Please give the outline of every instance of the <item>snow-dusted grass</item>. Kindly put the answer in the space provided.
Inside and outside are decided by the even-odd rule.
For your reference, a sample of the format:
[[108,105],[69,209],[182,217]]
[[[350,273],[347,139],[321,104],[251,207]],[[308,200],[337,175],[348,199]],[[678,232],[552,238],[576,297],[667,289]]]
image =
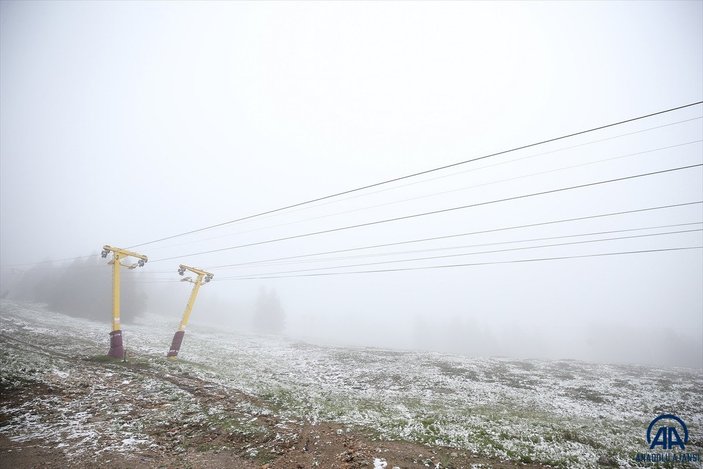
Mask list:
[[[269,337],[253,336],[195,326],[188,331],[177,363],[163,360],[177,322],[151,316],[124,328],[126,347],[145,364],[171,374],[188,373],[209,381],[236,388],[263,398],[278,415],[293,420],[330,420],[350,426],[365,427],[379,437],[455,447],[498,458],[573,467],[594,467],[605,464],[632,466],[634,453],[647,451],[644,433],[649,422],[660,413],[673,413],[685,419],[692,439],[686,451],[701,452],[703,424],[703,374],[700,370],[678,369],[656,369],[642,366],[602,365],[573,361],[516,360],[501,358],[468,358],[436,353],[326,347]],[[3,335],[29,341],[42,348],[76,356],[100,356],[107,352],[109,324],[76,319],[47,311],[40,306],[28,306],[5,301],[1,303],[0,328]],[[148,446],[150,442],[137,428],[116,428],[90,421],[89,402],[63,402],[63,412],[70,414],[71,444],[90,445],[98,435],[108,435],[117,447]],[[53,384],[72,373],[70,362],[63,362],[48,355],[41,361],[17,353],[1,352],[2,380],[24,377]],[[143,378],[138,388],[154,386],[153,392],[170,392],[187,412],[198,413],[198,406],[182,391],[159,382],[147,383]],[[31,438],[53,430],[32,420],[39,416],[18,417],[15,426],[24,429],[13,438]],[[101,405],[112,406],[110,386],[93,383]],[[199,418],[226,418],[211,409]],[[176,410],[168,408],[155,412],[155,422],[169,412]],[[117,404],[114,412],[130,412]],[[66,424],[56,431],[66,432]]]

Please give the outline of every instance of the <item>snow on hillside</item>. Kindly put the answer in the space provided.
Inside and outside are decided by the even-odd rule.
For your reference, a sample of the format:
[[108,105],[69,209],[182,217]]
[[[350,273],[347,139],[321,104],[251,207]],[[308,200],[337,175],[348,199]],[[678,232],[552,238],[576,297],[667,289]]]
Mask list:
[[[166,373],[186,373],[230,389],[244,391],[269,403],[284,419],[334,422],[352,427],[364,427],[380,438],[451,447],[501,459],[575,467],[595,467],[599,465],[635,466],[634,454],[648,451],[644,435],[649,422],[660,413],[673,413],[684,419],[692,436],[686,451],[697,453],[703,451],[703,372],[689,369],[659,369],[629,365],[600,365],[575,361],[514,360],[505,358],[469,358],[436,353],[360,348],[323,347],[284,339],[196,327],[188,329],[177,365],[163,359],[178,321],[150,315],[137,324],[124,326],[125,345],[131,356],[137,356]],[[45,352],[42,359],[5,346],[0,352],[1,384],[24,377],[55,386],[72,374],[70,362],[51,359],[52,352],[79,357],[98,357],[105,354],[108,344],[109,321],[93,322],[51,312],[39,305],[26,305],[4,300],[0,304],[0,342],[14,341],[39,347]],[[137,425],[126,429],[91,419],[91,408],[96,405],[115,406],[114,412],[128,414],[130,409],[110,400],[115,386],[130,388],[130,379],[112,383],[109,371],[96,382],[85,382],[99,399],[92,402],[46,402],[47,411],[71,416],[62,426],[43,423],[20,409],[2,409],[15,417],[0,429],[15,441],[41,437],[95,452],[110,448],[148,447],[154,444]],[[191,412],[193,419],[201,418],[185,397],[178,402],[179,390],[143,379],[138,389],[174,393],[174,406],[154,410],[155,425],[168,411]],[[134,396],[141,405],[149,405],[149,395]]]

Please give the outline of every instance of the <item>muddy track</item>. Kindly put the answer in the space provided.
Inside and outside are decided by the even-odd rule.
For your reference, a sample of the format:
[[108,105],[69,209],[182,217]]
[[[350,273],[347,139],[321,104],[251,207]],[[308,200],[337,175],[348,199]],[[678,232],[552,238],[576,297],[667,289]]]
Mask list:
[[[130,409],[123,419],[129,422],[143,422],[143,432],[154,444],[144,448],[136,447],[127,452],[116,452],[104,449],[77,454],[68,445],[60,449],[41,437],[19,442],[12,441],[6,433],[0,433],[0,467],[95,467],[109,461],[113,467],[181,467],[216,468],[223,467],[281,469],[318,468],[358,469],[374,467],[374,460],[387,461],[388,467],[413,468],[438,467],[442,468],[499,467],[516,467],[513,463],[484,458],[449,448],[431,447],[405,442],[378,441],[368,432],[329,422],[308,423],[304,414],[296,421],[281,419],[266,401],[231,388],[193,376],[187,372],[170,372],[152,364],[141,363],[139,355],[126,363],[73,355],[1,333],[0,343],[26,356],[36,355],[67,362],[70,375],[48,383],[29,379],[13,388],[3,390],[0,400],[0,429],[10,428],[17,416],[4,409],[18,408],[49,421],[59,417],[38,404],[47,399],[65,403],[80,402],[97,406],[102,398],[99,389],[109,389],[111,399]],[[171,405],[174,389],[184,393],[191,407],[184,413],[176,412],[158,423],[150,420],[152,413]],[[138,384],[119,386],[124,383],[162,383],[170,390],[156,392],[138,388]],[[110,411],[95,411],[92,420],[99,422],[112,420]],[[216,410],[218,417],[205,419],[197,413],[209,414]],[[539,467],[522,463],[520,467]]]

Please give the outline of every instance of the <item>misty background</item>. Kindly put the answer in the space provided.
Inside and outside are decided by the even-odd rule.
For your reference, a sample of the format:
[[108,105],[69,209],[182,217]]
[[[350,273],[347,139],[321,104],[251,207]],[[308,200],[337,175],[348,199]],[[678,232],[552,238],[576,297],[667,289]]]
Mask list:
[[[104,244],[128,247],[337,192],[701,100],[703,93],[703,2],[463,3],[98,3],[0,2],[0,296],[44,303],[54,310],[104,321],[107,341],[111,310],[111,269],[98,254]],[[144,268],[123,272],[123,317],[127,323],[145,312],[172,317],[175,331],[191,288],[175,272],[181,262],[214,272],[214,280],[200,289],[190,324],[213,324],[238,330],[280,334],[317,343],[435,350],[477,356],[504,355],[521,358],[570,358],[593,361],[703,367],[703,269],[700,204],[300,259],[252,262],[703,200],[703,173],[700,167],[574,190],[244,248],[221,249],[301,234],[701,163],[703,131],[701,105],[261,217],[133,248],[150,259]],[[481,263],[471,267],[308,277],[299,275],[454,264]],[[498,263],[529,259],[684,247],[697,249],[519,263]],[[653,236],[491,253],[475,252],[645,234]],[[407,260],[448,254],[468,254],[445,259]],[[386,260],[403,262],[354,267]]]

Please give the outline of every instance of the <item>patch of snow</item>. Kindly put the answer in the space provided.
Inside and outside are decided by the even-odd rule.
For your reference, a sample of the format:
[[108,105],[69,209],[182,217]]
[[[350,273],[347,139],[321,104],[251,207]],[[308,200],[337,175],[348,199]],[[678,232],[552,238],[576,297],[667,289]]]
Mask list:
[[[553,361],[461,357],[432,352],[398,352],[373,349],[316,346],[277,338],[191,328],[183,357],[193,364],[166,363],[161,359],[169,344],[157,317],[145,316],[129,328],[130,348],[168,379],[186,373],[226,389],[235,389],[265,398],[281,407],[279,421],[296,423],[305,415],[311,421],[333,421],[347,430],[356,426],[371,428],[383,438],[437,444],[492,457],[527,456],[536,461],[561,463],[570,467],[597,468],[599,456],[608,455],[621,466],[633,465],[631,454],[647,449],[643,433],[663,401],[685,420],[690,432],[703,432],[703,371],[686,369],[660,369],[642,366],[594,364],[570,360]],[[14,408],[2,408],[8,419],[0,431],[14,442],[39,438],[56,445],[67,440],[80,442],[80,446],[71,445],[71,454],[83,451],[121,450],[123,440],[143,438],[142,429],[187,414],[188,423],[219,415],[222,409],[201,407],[191,394],[161,379],[139,378],[128,370],[81,376],[72,363],[48,352],[56,351],[69,356],[104,355],[109,321],[95,322],[54,313],[43,308],[0,300],[0,331],[16,340],[11,347],[0,347],[0,383],[15,386],[30,378],[60,391],[67,381],[90,390],[91,396],[77,396],[68,401],[49,395]],[[156,396],[168,396],[167,402],[160,401],[147,420],[133,421],[128,400],[136,407],[153,403]],[[246,400],[233,405],[248,415],[270,415],[270,410]],[[691,444],[694,453],[703,449],[698,441]],[[100,441],[85,438],[92,433],[101,436]],[[65,342],[66,337],[81,338]]]
[[122,445],[125,446],[132,446],[137,445],[148,442],[150,440],[145,439],[141,439],[135,438],[132,436],[129,437],[122,440]]

